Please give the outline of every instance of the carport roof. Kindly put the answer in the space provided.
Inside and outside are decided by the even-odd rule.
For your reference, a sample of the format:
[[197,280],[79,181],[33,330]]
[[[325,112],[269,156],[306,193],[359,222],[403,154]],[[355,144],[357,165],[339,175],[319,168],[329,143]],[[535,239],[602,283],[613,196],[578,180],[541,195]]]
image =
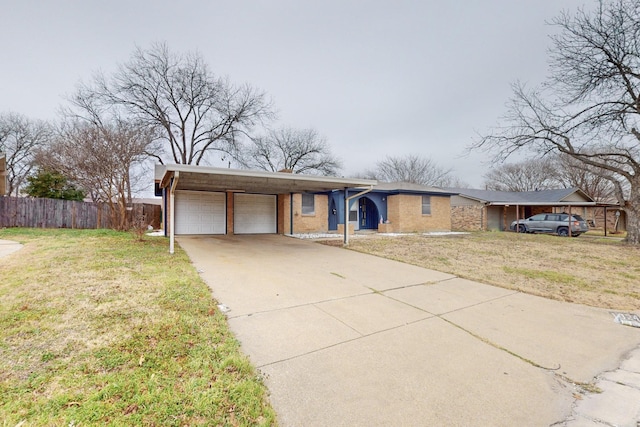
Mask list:
[[348,188],[369,188],[377,184],[376,180],[305,175],[280,172],[272,172],[249,170],[244,170],[188,165],[157,165],[156,170],[156,178],[160,180],[160,188],[168,186],[172,177],[177,177],[177,184],[175,189],[182,190],[259,193],[268,194],[278,194],[308,192],[320,192]]

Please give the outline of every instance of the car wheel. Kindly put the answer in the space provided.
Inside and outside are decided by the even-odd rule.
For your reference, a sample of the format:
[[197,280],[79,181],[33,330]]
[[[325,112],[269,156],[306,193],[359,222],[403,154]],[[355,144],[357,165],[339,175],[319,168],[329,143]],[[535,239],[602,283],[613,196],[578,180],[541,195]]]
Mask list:
[[564,227],[561,227],[557,229],[557,235],[562,237],[566,237],[569,235],[568,228]]
[[518,225],[517,230],[518,233],[526,233],[527,231],[526,226],[522,225]]

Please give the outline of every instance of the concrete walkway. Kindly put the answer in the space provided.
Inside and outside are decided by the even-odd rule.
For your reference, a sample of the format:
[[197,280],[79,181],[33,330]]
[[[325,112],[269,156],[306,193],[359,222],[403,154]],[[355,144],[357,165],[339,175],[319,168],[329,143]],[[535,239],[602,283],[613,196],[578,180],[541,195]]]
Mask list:
[[22,248],[23,245],[17,242],[6,240],[0,240],[0,258],[1,258],[10,254],[17,251]]
[[[211,288],[216,299],[229,308],[229,324],[247,354],[263,374],[282,426],[419,426],[436,425],[539,426],[558,425],[579,426],[626,425],[635,427],[640,414],[640,349],[640,329],[617,325],[608,311],[574,304],[562,303],[462,279],[446,274],[355,252],[279,236],[179,237],[179,242]],[[590,383],[597,375],[601,394],[587,393],[579,383]]]

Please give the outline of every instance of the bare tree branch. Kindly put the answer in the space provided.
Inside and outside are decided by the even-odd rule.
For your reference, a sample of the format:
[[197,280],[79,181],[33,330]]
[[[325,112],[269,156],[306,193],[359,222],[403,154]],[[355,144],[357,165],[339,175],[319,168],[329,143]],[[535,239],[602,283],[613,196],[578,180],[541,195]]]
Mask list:
[[553,46],[550,52],[551,64],[551,75],[542,89],[530,91],[520,84],[514,84],[512,98],[504,120],[507,124],[482,137],[472,148],[494,151],[497,160],[503,160],[518,150],[525,149],[541,155],[551,152],[564,153],[613,184],[618,201],[627,213],[628,242],[640,244],[640,26],[640,3],[636,0],[600,0],[596,11],[578,10],[575,14],[563,13],[551,23],[561,31],[552,37]]
[[5,113],[0,115],[0,152],[4,152],[8,175],[7,179],[8,185],[7,191],[9,195],[19,195],[21,189],[27,177],[31,174],[33,167],[33,158],[36,150],[48,144],[52,135],[51,126],[45,122],[31,120],[22,115],[14,113]]
[[[158,136],[163,140],[173,162],[184,164],[201,164],[211,151],[234,152],[238,136],[248,133],[255,125],[273,117],[272,106],[265,94],[248,85],[234,86],[226,79],[214,76],[198,53],[176,54],[170,51],[166,44],[156,43],[148,49],[136,49],[129,61],[121,65],[116,73],[109,77],[97,74],[92,85],[82,87],[83,96],[98,99],[104,108],[120,109],[128,114],[135,121],[161,131]],[[156,158],[165,159],[164,153],[153,153]]]
[[535,191],[553,188],[558,186],[558,182],[555,176],[556,171],[555,166],[550,158],[525,160],[521,162],[504,164],[491,170],[491,171],[484,175],[485,181],[485,186],[488,190],[505,191]]
[[460,181],[451,175],[452,170],[443,168],[439,166],[431,159],[417,155],[409,155],[405,156],[388,156],[383,160],[376,163],[375,169],[365,172],[365,176],[382,181],[389,182],[407,182],[424,185],[442,187],[462,186]]
[[263,136],[252,138],[246,148],[234,155],[237,161],[246,167],[271,171],[288,170],[294,173],[309,174],[336,175],[340,168],[340,162],[331,152],[330,147],[325,139],[312,129],[296,129],[284,127],[269,132]]
[[103,120],[97,125],[88,121],[76,119],[64,122],[53,144],[38,152],[36,162],[40,167],[59,172],[90,194],[94,201],[108,205],[114,218],[119,218],[119,229],[128,229],[126,210],[127,204],[131,202],[133,188],[132,169],[146,158],[145,152],[148,146],[153,140],[153,135],[147,127],[121,120],[107,123]]

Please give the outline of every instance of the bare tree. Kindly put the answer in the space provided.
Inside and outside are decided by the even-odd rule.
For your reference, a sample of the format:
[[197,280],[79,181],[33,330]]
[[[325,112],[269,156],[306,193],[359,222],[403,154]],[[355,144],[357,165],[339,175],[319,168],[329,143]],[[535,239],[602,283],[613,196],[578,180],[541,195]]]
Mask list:
[[0,152],[4,152],[6,159],[6,165],[8,174],[7,181],[8,185],[7,190],[8,195],[18,195],[22,187],[33,168],[33,157],[37,149],[45,145],[49,142],[51,135],[51,129],[48,123],[41,121],[37,121],[31,120],[24,116],[16,113],[5,113],[0,115]]
[[[173,162],[183,164],[201,164],[211,151],[232,151],[240,135],[244,135],[255,125],[273,116],[270,103],[266,99],[266,95],[248,85],[234,86],[227,79],[214,76],[198,53],[176,54],[170,51],[166,44],[156,43],[146,50],[136,49],[129,61],[121,65],[116,73],[109,78],[97,74],[92,85],[82,85],[76,95],[84,99],[92,98],[102,103],[102,108],[120,108],[137,122],[162,131],[160,136],[166,143],[165,148]],[[153,153],[161,163],[167,157],[165,153]]]
[[515,163],[506,163],[496,167],[484,175],[486,189],[500,191],[533,191],[553,188],[559,185],[556,175],[556,170],[554,161],[550,158],[543,158],[541,159],[530,159]]
[[556,153],[540,158],[530,159],[515,163],[506,163],[496,167],[485,175],[485,187],[490,190],[505,191],[532,191],[556,188],[579,188],[595,200],[600,201],[611,201],[613,194],[613,186],[610,180],[604,177],[602,171],[577,160],[570,156]]
[[431,186],[443,187],[462,186],[463,184],[452,175],[452,170],[443,168],[437,164],[431,159],[417,155],[409,155],[405,156],[387,156],[384,160],[377,162],[374,169],[365,172],[365,177],[387,182],[394,182],[399,181]]
[[565,12],[551,22],[561,30],[552,37],[553,45],[550,51],[551,61],[551,76],[541,89],[530,91],[520,84],[513,85],[514,93],[506,118],[507,125],[482,138],[474,147],[493,148],[499,158],[505,158],[518,149],[529,149],[540,155],[552,152],[563,153],[602,172],[602,176],[611,182],[617,199],[627,215],[628,242],[640,245],[640,3],[636,0],[601,0],[593,13],[580,8],[573,16]]
[[245,167],[273,171],[287,170],[293,173],[299,173],[329,175],[336,175],[341,166],[340,162],[332,153],[326,139],[322,137],[314,129],[296,129],[285,127],[269,131],[266,135],[252,138],[244,149],[236,156],[236,160]]
[[606,171],[592,166],[567,155],[561,154],[555,157],[555,171],[554,176],[561,187],[570,188],[575,187],[579,188],[596,201],[603,202],[610,202],[615,199],[614,185],[612,183],[613,177],[609,176]]
[[147,157],[145,153],[149,145],[153,140],[153,135],[146,126],[126,121],[115,121],[98,125],[83,120],[69,120],[63,124],[58,136],[48,148],[39,152],[37,156],[37,164],[44,168],[57,171],[86,191],[95,202],[107,204],[118,229],[126,229],[130,226],[127,221],[126,208],[132,197],[132,169]]

